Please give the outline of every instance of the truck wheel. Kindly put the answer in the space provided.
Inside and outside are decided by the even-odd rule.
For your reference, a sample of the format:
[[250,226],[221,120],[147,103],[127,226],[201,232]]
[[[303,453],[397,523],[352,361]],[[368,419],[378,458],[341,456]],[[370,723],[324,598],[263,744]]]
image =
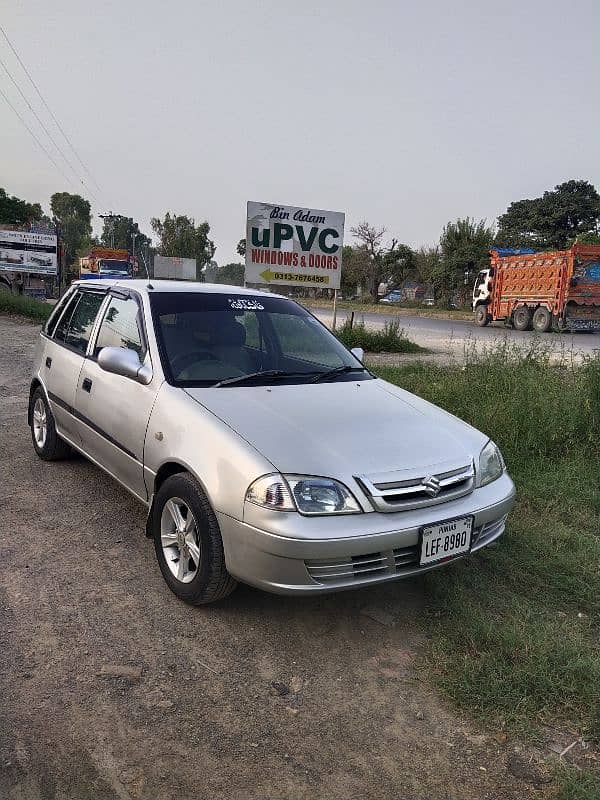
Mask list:
[[552,317],[547,308],[540,306],[534,312],[532,320],[533,329],[539,333],[545,333],[550,329],[552,322]]
[[0,292],[12,293],[12,290],[10,285],[6,283],[2,280],[0,280]]
[[513,313],[513,325],[516,330],[523,331],[528,330],[531,325],[531,312],[528,306],[522,305],[517,308]]
[[222,540],[218,523],[212,508],[201,488],[189,473],[178,473],[165,480],[158,491],[153,504],[151,526],[157,559],[164,579],[173,593],[186,602],[195,605],[208,604],[225,598],[235,589],[237,582],[227,572]]
[[477,325],[481,327],[487,326],[490,322],[491,318],[488,312],[487,306],[481,304],[477,306],[475,313],[475,320]]

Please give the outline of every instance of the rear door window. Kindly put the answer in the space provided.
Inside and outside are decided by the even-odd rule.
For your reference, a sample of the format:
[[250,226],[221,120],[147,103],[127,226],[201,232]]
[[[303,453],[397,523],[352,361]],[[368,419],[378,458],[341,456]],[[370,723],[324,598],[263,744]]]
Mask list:
[[76,292],[71,292],[67,291],[57,302],[52,312],[43,329],[43,332],[49,336],[52,336],[55,330],[63,312],[66,306],[69,302],[73,302]]
[[58,341],[64,343],[67,335],[71,319],[76,308],[81,298],[81,292],[75,292],[70,298],[62,316],[54,328],[53,334],[53,338]]
[[112,297],[100,326],[93,353],[96,357],[101,349],[108,346],[128,348],[134,350],[139,356],[142,361],[146,352],[140,322],[140,313],[138,303],[132,298],[126,298]]
[[82,292],[78,302],[71,317],[65,337],[64,343],[85,354],[90,338],[93,326],[105,296],[103,293],[93,292]]

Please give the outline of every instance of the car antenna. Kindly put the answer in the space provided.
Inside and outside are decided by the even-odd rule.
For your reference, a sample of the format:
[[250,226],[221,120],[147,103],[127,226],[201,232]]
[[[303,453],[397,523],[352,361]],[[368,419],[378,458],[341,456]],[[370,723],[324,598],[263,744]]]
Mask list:
[[153,285],[149,282],[148,281],[147,288],[147,289],[151,289],[150,290],[154,289]]

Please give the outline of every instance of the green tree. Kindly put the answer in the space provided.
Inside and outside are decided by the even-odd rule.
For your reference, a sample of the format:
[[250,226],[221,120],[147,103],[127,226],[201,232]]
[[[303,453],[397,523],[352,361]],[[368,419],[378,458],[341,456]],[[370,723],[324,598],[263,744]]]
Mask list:
[[489,251],[493,244],[495,233],[494,228],[488,225],[484,219],[477,222],[473,219],[467,217],[454,222],[450,222],[444,227],[440,239],[440,250],[443,279],[441,279],[440,293],[444,300],[448,300],[453,292],[459,290],[464,293],[465,284],[470,284],[475,274],[489,264]]
[[54,219],[60,224],[60,232],[66,254],[67,264],[72,264],[77,254],[91,239],[92,230],[91,221],[91,210],[90,203],[79,195],[66,192],[54,193],[51,198],[51,208]]
[[171,215],[168,211],[163,220],[156,218],[151,219],[151,226],[160,240],[157,250],[158,255],[196,259],[197,280],[201,280],[202,270],[207,266],[214,256],[216,249],[213,241],[208,238],[210,227],[208,222],[203,222],[196,226],[194,219],[184,215]]
[[593,185],[586,181],[571,180],[556,186],[553,191],[546,191],[541,197],[513,202],[498,220],[498,232],[496,243],[501,246],[518,247],[532,247],[538,249],[564,249],[581,235],[600,233],[600,196]]
[[243,286],[244,282],[244,276],[245,268],[244,264],[237,262],[232,262],[217,268],[215,280],[216,283],[239,286]]
[[240,256],[245,257],[246,253],[246,241],[245,237],[241,239],[240,239],[236,247],[236,251]]
[[120,215],[116,215],[109,218],[104,218],[103,223],[103,230],[100,239],[102,245],[108,247],[127,250],[132,255],[134,255],[133,244],[135,238],[135,254],[139,254],[142,248],[145,248],[151,244],[151,239],[140,231],[138,223],[131,218]]
[[32,221],[40,221],[43,217],[43,213],[40,203],[35,203],[31,204],[14,196],[9,196],[3,188],[0,188],[0,223],[5,223],[17,225],[22,225]]
[[361,246],[354,246],[344,245],[342,253],[342,261],[341,292],[344,297],[353,296],[358,293],[360,287],[361,293],[366,290],[369,284],[369,278],[371,266],[371,261],[367,250]]
[[590,245],[600,245],[600,231],[596,232],[591,232],[579,235],[576,238],[573,242],[574,243]]
[[439,248],[440,247],[422,247],[415,254],[415,266],[417,278],[424,284],[433,287],[435,295],[443,298],[447,298],[451,292],[450,283],[447,272],[444,267]]
[[382,281],[400,284],[415,270],[414,253],[410,247],[400,243],[394,238],[389,245],[384,245],[383,240],[386,231],[385,227],[378,229],[364,220],[355,227],[351,228],[351,232],[360,244],[354,249],[359,251],[356,255],[356,264],[362,277],[361,285],[366,286],[371,295],[373,302],[377,303],[379,299],[378,289]]

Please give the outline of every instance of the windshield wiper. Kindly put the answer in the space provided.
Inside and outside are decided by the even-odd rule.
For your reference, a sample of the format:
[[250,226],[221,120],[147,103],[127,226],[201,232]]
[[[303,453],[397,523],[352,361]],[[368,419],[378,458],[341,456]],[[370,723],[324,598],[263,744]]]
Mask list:
[[344,374],[355,371],[365,371],[365,368],[356,366],[345,365],[338,367],[317,374],[310,382],[315,383],[330,377]]
[[301,372],[291,372],[275,369],[270,369],[247,374],[222,380],[213,385],[213,388],[215,388],[229,385],[240,384],[246,381],[257,379],[268,378],[274,379],[286,377],[293,377],[293,378],[312,374],[313,373]]

